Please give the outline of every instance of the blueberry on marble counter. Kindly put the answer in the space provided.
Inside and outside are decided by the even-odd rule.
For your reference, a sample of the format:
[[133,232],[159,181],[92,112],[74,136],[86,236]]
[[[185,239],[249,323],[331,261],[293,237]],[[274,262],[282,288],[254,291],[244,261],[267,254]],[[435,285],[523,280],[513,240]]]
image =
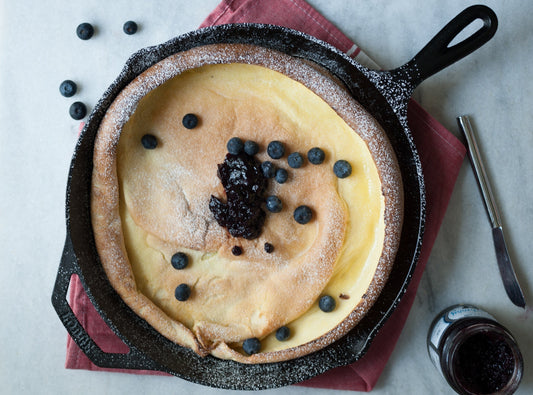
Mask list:
[[124,23],[123,28],[124,33],[128,35],[132,35],[136,33],[138,29],[138,25],[133,21],[128,21]]
[[80,120],[84,118],[86,116],[87,112],[86,106],[81,102],[77,101],[72,104],[69,109],[69,113],[72,118],[76,120]]
[[87,40],[91,38],[94,34],[94,30],[93,26],[89,23],[81,23],[81,24],[77,26],[76,33],[78,37],[79,38],[83,40]]
[[67,97],[72,97],[77,91],[77,87],[76,83],[71,80],[64,80],[60,85],[59,90],[62,96]]

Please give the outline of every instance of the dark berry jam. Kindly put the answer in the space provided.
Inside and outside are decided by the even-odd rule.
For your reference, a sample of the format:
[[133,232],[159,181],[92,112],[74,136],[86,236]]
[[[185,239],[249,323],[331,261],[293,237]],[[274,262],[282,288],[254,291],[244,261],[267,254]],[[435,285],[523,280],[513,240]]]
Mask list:
[[221,181],[226,193],[226,203],[212,195],[208,206],[220,226],[226,227],[231,235],[235,237],[242,237],[246,239],[253,239],[260,236],[265,220],[266,214],[262,207],[265,200],[265,192],[268,182],[263,173],[260,162],[252,156],[242,152],[238,154],[227,154],[223,163],[218,165],[218,176]]
[[457,352],[455,360],[455,368],[458,382],[466,389],[472,393],[481,394],[491,394],[503,388],[510,380],[513,374],[515,361],[512,350],[501,335],[495,333],[485,332],[481,332],[468,337],[460,346]]
[[433,362],[453,389],[460,394],[468,395],[493,394],[511,394],[515,392],[521,382],[524,368],[523,359],[517,343],[512,334],[491,315],[475,306],[464,304],[458,304],[447,308],[436,316],[430,327],[427,342],[429,355]]

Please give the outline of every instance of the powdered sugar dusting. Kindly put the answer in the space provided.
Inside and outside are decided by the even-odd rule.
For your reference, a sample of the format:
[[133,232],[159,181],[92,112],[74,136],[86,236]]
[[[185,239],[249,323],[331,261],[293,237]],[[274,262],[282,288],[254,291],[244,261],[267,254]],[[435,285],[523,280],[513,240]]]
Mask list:
[[[187,57],[174,55],[151,67],[120,93],[108,112],[103,125],[110,125],[105,144],[108,156],[115,151],[123,128],[137,108],[139,101],[154,89],[175,76],[180,74],[192,67],[200,67],[207,64],[235,63],[258,64],[282,73],[305,85],[327,101],[367,143],[376,160],[376,164],[383,175],[384,194],[388,197],[399,196],[399,185],[392,172],[395,163],[385,137],[372,118],[359,106],[353,101],[347,93],[331,80],[331,76],[325,73],[318,73],[315,67],[291,59],[286,55],[259,47],[233,46],[207,46],[200,49],[194,49],[187,52]],[[337,339],[357,323],[379,293],[390,270],[391,253],[397,246],[386,243],[381,263],[384,268],[378,269],[371,290],[351,316],[348,323],[344,323],[318,339],[296,350],[291,350],[291,355],[302,355],[317,347],[322,347]],[[342,243],[342,237],[335,237],[322,240],[312,251],[318,258],[315,265],[305,272],[303,278],[297,281],[308,284],[315,283],[330,271],[331,257],[336,255]],[[241,355],[232,357],[243,362],[266,361],[273,361],[286,358],[287,350],[276,353],[265,353],[245,359]],[[401,221],[401,204],[392,205],[393,210],[386,213],[387,218],[395,219],[392,223],[392,231],[397,230]],[[332,223],[342,222],[341,218],[330,218]],[[337,211],[326,209],[326,212],[334,213]],[[194,223],[199,224],[196,219]]]
[[[314,359],[311,355],[307,360],[305,370],[292,372],[291,382],[298,381],[312,376],[325,370],[334,361],[344,360],[343,358],[337,351],[329,350],[321,353],[321,358]],[[134,61],[128,62],[127,69],[124,73],[132,73],[136,74],[144,70],[161,58],[161,54],[167,51],[174,51],[175,49],[169,50],[167,44],[162,45],[144,50],[134,56]],[[334,338],[338,338],[339,333],[346,333],[351,323],[345,321],[335,330],[333,334],[316,340],[315,344],[301,347],[302,350],[306,350],[301,355],[316,349],[316,344],[323,346],[330,343]],[[129,118],[134,112],[138,102],[138,98],[132,98],[132,103],[124,106],[120,111],[121,115],[117,117],[117,124],[125,124]],[[383,192],[386,197],[388,193],[395,194],[401,186],[395,185],[394,177],[382,173],[383,179]],[[278,386],[285,380],[281,379],[266,379],[259,383],[247,383],[248,389],[267,388]],[[233,387],[233,384],[229,384],[222,376],[218,377],[215,369],[212,376],[207,384],[229,388]],[[383,151],[388,154],[386,149],[384,151],[379,140],[368,138],[367,142],[372,153]],[[286,350],[286,355],[280,358],[280,355],[266,359],[269,361],[281,360],[287,357],[291,358],[298,354],[291,353],[295,350]],[[388,274],[388,270],[379,270],[376,274],[376,282],[380,283],[384,281]],[[120,128],[117,129],[110,140],[109,147],[116,146],[116,142],[120,134]],[[360,306],[364,312],[371,303],[363,299]],[[382,259],[390,255],[389,252],[394,250],[393,246],[389,248],[385,247]],[[150,81],[153,87],[159,86],[163,82],[157,78]],[[394,210],[388,214],[396,217],[395,221],[398,222],[401,215],[397,216]],[[365,125],[362,132],[358,131],[359,135],[365,135],[367,128]],[[378,293],[375,289],[367,293],[372,296]],[[356,122],[360,124],[365,124],[364,117]],[[98,108],[105,107],[105,102],[99,103]],[[239,58],[246,63],[247,56]],[[384,161],[386,168],[390,158]],[[141,98],[144,94],[139,92],[138,97]],[[235,367],[236,371],[240,371],[239,367]],[[169,75],[177,75],[172,72]],[[117,89],[116,86],[109,89]],[[111,148],[110,155],[114,151]],[[254,362],[251,358],[248,362]],[[344,95],[339,92],[339,96]],[[331,362],[324,362],[328,360]],[[283,70],[285,70],[281,64]]]

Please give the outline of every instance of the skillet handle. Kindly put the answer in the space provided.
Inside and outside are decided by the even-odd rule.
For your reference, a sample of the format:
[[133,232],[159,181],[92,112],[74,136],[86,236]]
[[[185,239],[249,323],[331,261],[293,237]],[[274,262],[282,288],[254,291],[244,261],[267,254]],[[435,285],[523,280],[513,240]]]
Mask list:
[[[464,10],[454,18],[440,31],[436,35],[413,59],[403,66],[398,69],[392,71],[393,74],[400,74],[408,77],[413,88],[429,77],[468,55],[489,41],[494,35],[497,29],[498,21],[495,13],[489,7],[482,5],[473,5]],[[459,43],[449,47],[449,44],[468,26],[477,19],[483,20],[483,26],[474,33]]]
[[67,300],[67,294],[70,282],[71,276],[75,274],[79,275],[81,280],[79,268],[70,237],[68,234],[67,236],[52,296],[52,303],[60,319],[72,338],[80,348],[93,363],[100,367],[130,369],[160,370],[164,371],[164,368],[157,366],[152,360],[132,346],[128,345],[130,350],[127,354],[117,353],[108,353],[103,351],[94,341],[81,324],[71,308]]

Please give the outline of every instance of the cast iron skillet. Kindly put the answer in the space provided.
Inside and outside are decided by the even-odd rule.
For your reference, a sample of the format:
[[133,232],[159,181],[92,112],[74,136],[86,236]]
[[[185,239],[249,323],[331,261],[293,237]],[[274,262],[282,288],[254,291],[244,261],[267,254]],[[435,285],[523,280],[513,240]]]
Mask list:
[[[104,94],[88,120],[76,147],[69,174],[66,201],[67,237],[52,297],[52,302],[61,320],[74,340],[95,364],[103,367],[160,370],[200,384],[229,389],[260,389],[273,388],[296,383],[315,376],[329,369],[354,362],[366,352],[373,338],[396,307],[405,291],[419,257],[425,220],[425,190],[420,161],[406,121],[407,106],[413,91],[420,82],[480,47],[494,35],[498,21],[492,10],[484,6],[476,5],[466,9],[442,29],[411,61],[393,71],[373,71],[365,68],[331,46],[305,34],[282,27],[253,24],[224,25],[202,29],[178,37],[158,46],[143,49],[133,55],[127,62],[124,70]],[[111,286],[100,263],[94,240],[90,216],[90,199],[93,147],[96,132],[106,111],[118,93],[138,75],[152,65],[174,53],[198,46],[217,43],[242,43],[259,45],[315,62],[327,69],[342,80],[351,93],[380,123],[386,132],[395,150],[400,165],[405,191],[405,216],[399,250],[389,279],[376,303],[355,328],[343,338],[322,350],[294,360],[270,364],[247,365],[210,357],[200,358],[190,350],[176,345],[165,338],[128,308]],[[103,352],[88,335],[73,313],[66,298],[70,278],[73,273],[78,275],[91,301],[105,321],[130,348],[129,354],[113,354]],[[483,27],[459,44],[447,47],[464,28],[477,19],[483,20]]]

